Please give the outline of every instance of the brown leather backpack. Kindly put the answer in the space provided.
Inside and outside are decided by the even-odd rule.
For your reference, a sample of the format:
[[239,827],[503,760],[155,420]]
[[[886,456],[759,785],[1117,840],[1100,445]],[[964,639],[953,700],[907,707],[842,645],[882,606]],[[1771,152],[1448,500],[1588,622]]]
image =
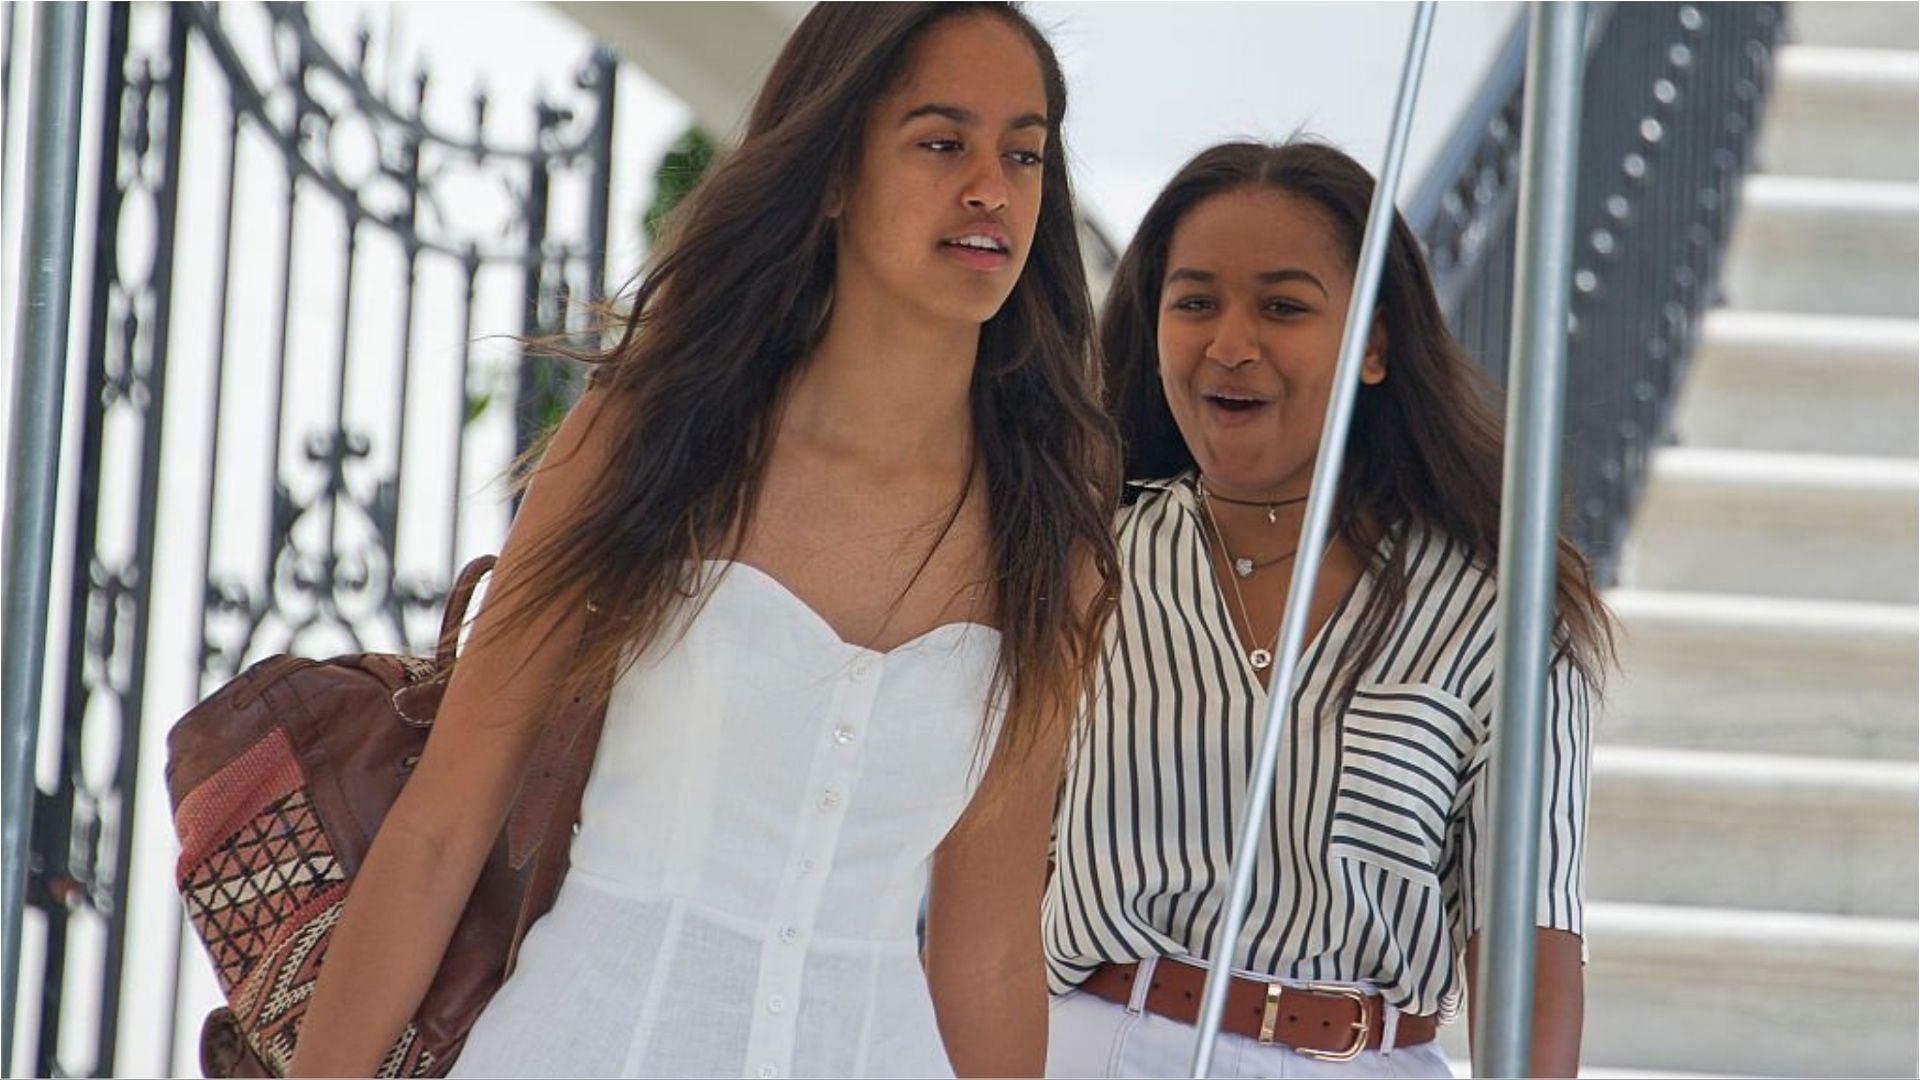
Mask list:
[[[435,658],[359,653],[322,661],[281,655],[257,663],[188,712],[169,732],[166,778],[182,850],[176,876],[190,922],[211,955],[228,1006],[211,1012],[202,1028],[201,1065],[208,1076],[280,1076],[289,1066],[321,962],[351,884],[383,819],[419,759],[446,685],[468,601],[494,560],[488,555],[465,566],[449,597]],[[377,1070],[378,1077],[445,1075],[480,1011],[510,972],[526,929],[551,906],[567,866],[568,847],[605,712],[576,699],[550,722],[534,751],[501,839],[487,860],[432,984],[415,1016]]]

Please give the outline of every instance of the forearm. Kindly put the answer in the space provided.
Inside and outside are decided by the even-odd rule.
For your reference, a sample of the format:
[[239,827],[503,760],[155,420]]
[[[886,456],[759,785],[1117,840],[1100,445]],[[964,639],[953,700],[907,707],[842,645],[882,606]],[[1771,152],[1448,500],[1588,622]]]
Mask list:
[[1542,936],[1552,935],[1571,941],[1572,957],[1551,954],[1560,950],[1542,949],[1536,963],[1531,1044],[1532,1074],[1543,1077],[1575,1077],[1579,1066],[1584,1013],[1583,973],[1579,958],[1579,939],[1559,931],[1540,931]]
[[[1537,929],[1532,1027],[1530,1041],[1530,1075],[1542,1077],[1575,1077],[1578,1070],[1584,1018],[1584,983],[1580,937],[1564,931]],[[1467,963],[1469,979],[1469,1024],[1478,1013],[1472,993],[1478,986],[1478,934],[1469,939]]]
[[334,931],[302,1027],[290,1076],[370,1076],[413,1016],[436,973],[478,871],[478,863],[462,874],[435,844],[399,829],[382,829],[354,881],[353,890]]
[[1047,1051],[1048,996],[1037,934],[1031,961],[991,968],[969,964],[965,972],[941,967],[938,950],[929,950],[928,975],[941,1034],[957,1077],[1037,1077],[1043,1075]]

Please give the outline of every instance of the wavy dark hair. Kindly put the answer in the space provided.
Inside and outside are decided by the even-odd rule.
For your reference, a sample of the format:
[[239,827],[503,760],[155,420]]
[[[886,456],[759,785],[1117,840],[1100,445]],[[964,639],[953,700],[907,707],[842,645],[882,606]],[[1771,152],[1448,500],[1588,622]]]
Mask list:
[[[1409,572],[1404,524],[1419,523],[1453,539],[1489,568],[1498,560],[1503,449],[1497,390],[1449,333],[1416,237],[1396,211],[1375,305],[1388,337],[1385,381],[1359,387],[1335,507],[1336,534],[1361,554],[1380,552],[1372,567],[1375,579],[1355,634],[1340,659],[1349,686],[1381,652],[1394,619],[1408,601]],[[1350,269],[1356,267],[1375,184],[1372,175],[1343,151],[1307,138],[1280,143],[1234,142],[1213,146],[1188,161],[1153,202],[1119,264],[1100,320],[1109,405],[1123,440],[1125,476],[1162,479],[1197,467],[1166,402],[1158,374],[1157,323],[1167,255],[1174,232],[1190,210],[1210,197],[1251,188],[1274,189],[1309,201],[1327,216]],[[1595,684],[1613,658],[1611,623],[1582,554],[1562,535],[1557,540],[1556,607],[1559,618],[1556,642]]]
[[1017,753],[1033,745],[1045,724],[1068,720],[1093,673],[1119,574],[1109,527],[1120,483],[1113,427],[1100,407],[1099,369],[1092,357],[1092,318],[1064,152],[1057,147],[1066,107],[1066,87],[1053,51],[1036,27],[1009,3],[822,4],[816,5],[792,33],[756,99],[741,145],[721,158],[672,215],[656,259],[642,272],[606,350],[564,353],[593,364],[592,384],[606,399],[596,418],[619,431],[609,464],[568,519],[530,546],[524,572],[506,585],[504,625],[533,623],[559,599],[592,601],[608,616],[592,622],[566,689],[604,694],[608,673],[657,637],[695,592],[698,562],[735,555],[758,500],[782,395],[819,341],[831,315],[836,252],[828,201],[856,183],[864,118],[877,100],[899,84],[916,42],[939,22],[966,17],[1000,18],[1031,45],[1045,80],[1051,148],[1044,161],[1041,209],[1029,259],[1005,304],[982,326],[969,403],[991,527],[988,597],[1002,640],[992,699],[1005,695],[1007,716],[996,748]]

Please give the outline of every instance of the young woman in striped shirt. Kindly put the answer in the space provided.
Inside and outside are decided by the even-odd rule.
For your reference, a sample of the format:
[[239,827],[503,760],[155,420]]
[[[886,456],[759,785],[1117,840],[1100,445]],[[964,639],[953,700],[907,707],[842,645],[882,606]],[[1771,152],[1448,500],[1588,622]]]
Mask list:
[[[1215,1065],[1223,1076],[1448,1076],[1434,1031],[1456,1012],[1471,978],[1487,880],[1488,735],[1494,722],[1494,599],[1501,460],[1499,426],[1471,362],[1449,337],[1414,236],[1396,216],[1367,351],[1328,552],[1319,574],[1246,930],[1227,950],[1216,938],[1280,625],[1373,184],[1364,168],[1328,145],[1216,145],[1186,164],[1149,210],[1118,270],[1102,321],[1109,400],[1125,441],[1129,494],[1116,525],[1124,575],[1110,657],[1060,802],[1044,929],[1053,992],[1048,1075],[1174,1076],[1187,1070],[1207,959],[1225,954],[1236,973]],[[1534,1068],[1569,1076],[1577,1066],[1582,1004],[1582,853],[1594,687],[1611,650],[1608,620],[1577,551],[1560,542],[1541,845]]]

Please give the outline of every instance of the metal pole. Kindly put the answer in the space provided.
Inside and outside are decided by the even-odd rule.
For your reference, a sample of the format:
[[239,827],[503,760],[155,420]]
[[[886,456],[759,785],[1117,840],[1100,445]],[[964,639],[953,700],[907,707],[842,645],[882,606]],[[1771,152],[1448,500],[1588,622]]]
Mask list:
[[1562,422],[1583,58],[1584,10],[1580,3],[1534,3],[1531,9],[1516,230],[1516,268],[1498,576],[1498,690],[1491,797],[1491,888],[1480,952],[1473,1039],[1475,1076],[1512,1077],[1530,1074],[1545,692],[1554,619]]
[[1417,7],[1392,119],[1384,162],[1369,210],[1330,401],[1323,426],[1302,531],[1275,653],[1276,665],[1269,689],[1269,711],[1250,777],[1248,800],[1241,816],[1229,890],[1203,996],[1190,1077],[1207,1077],[1226,1002],[1226,996],[1251,895],[1253,872],[1265,834],[1284,720],[1291,702],[1315,581],[1324,553],[1365,350],[1373,320],[1379,280],[1392,230],[1395,200],[1432,25],[1434,0],[1422,0]]
[[20,954],[29,859],[42,677],[44,663],[71,296],[85,39],[85,4],[35,4],[27,148],[25,252],[11,412],[4,564],[4,717],[4,1046],[0,1048],[0,1068],[11,1075]]

